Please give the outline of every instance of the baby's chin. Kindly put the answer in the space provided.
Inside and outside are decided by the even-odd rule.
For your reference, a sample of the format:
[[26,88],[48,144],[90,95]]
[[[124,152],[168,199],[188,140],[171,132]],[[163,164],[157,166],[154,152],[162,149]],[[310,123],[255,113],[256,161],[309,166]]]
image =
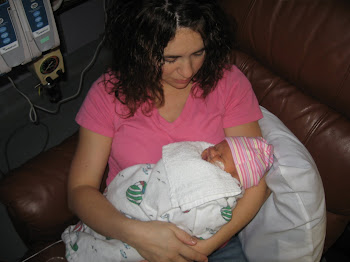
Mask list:
[[223,163],[219,161],[214,161],[214,163],[213,164],[218,167],[222,170],[225,170],[225,167]]

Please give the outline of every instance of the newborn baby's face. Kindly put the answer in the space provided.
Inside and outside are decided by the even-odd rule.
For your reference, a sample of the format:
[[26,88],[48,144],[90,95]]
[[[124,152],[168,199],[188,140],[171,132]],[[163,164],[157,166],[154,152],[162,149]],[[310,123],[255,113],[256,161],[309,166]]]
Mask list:
[[223,141],[216,145],[208,148],[203,151],[201,155],[203,160],[207,161],[219,167],[234,176],[236,173],[236,169],[234,163],[234,162],[231,151],[228,144],[227,144],[226,140],[223,140]]

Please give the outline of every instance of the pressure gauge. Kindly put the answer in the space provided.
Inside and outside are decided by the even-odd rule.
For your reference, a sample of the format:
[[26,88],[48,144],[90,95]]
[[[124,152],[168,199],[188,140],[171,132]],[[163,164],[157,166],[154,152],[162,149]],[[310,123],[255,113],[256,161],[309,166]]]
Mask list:
[[40,79],[42,85],[44,85],[44,86],[48,84],[48,79],[54,80],[64,73],[64,66],[62,54],[61,55],[60,49],[56,48],[58,49],[53,50],[39,58],[35,61],[29,65],[29,69]]
[[50,56],[46,58],[42,61],[42,62],[40,66],[40,70],[41,74],[45,75],[48,74],[52,73],[58,66],[60,62],[59,58],[56,56]]

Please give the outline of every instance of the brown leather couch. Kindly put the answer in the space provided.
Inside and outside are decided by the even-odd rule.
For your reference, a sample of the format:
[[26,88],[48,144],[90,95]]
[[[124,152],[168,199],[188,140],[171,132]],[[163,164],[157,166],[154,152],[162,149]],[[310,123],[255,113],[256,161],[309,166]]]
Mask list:
[[[344,0],[220,0],[230,20],[236,28],[237,51],[233,54],[236,65],[244,72],[251,82],[260,104],[281,119],[308,149],[317,164],[324,185],[327,209],[327,231],[324,252],[333,245],[344,230],[350,219],[350,61],[350,1]],[[62,231],[77,219],[67,208],[66,188],[67,174],[77,140],[77,134],[61,144],[38,156],[11,173],[0,185],[0,199],[7,207],[10,216],[19,234],[33,252],[59,239]],[[60,242],[29,261],[45,261],[54,256],[64,257],[64,247]]]

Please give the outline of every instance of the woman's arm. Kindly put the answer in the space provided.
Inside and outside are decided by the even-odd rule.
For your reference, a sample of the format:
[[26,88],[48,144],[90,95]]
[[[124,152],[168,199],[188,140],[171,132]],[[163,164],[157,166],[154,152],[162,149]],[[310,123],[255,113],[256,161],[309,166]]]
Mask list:
[[[124,236],[117,235],[110,228],[117,228],[126,222],[121,215],[105,198],[99,191],[99,189],[103,174],[106,167],[111,148],[112,138],[103,136],[84,128],[80,128],[78,147],[72,162],[68,183],[68,202],[69,206],[79,217],[85,223],[98,232],[106,236],[122,238]],[[99,222],[104,220],[104,224]]]
[[262,135],[260,127],[258,121],[254,121],[249,123],[233,127],[227,128],[224,129],[225,135],[228,136],[237,136],[256,137],[262,137]]
[[196,244],[196,240],[186,233],[169,223],[157,222],[145,222],[129,219],[118,211],[99,191],[100,185],[110,152],[112,143],[112,138],[106,137],[93,132],[81,127],[80,130],[78,147],[72,162],[68,183],[68,203],[73,212],[77,214],[81,220],[97,232],[103,235],[123,241],[129,244],[137,249],[141,255],[150,261],[186,261],[185,259],[200,261],[206,261],[207,257],[187,246]]
[[[242,198],[237,201],[237,205],[233,210],[231,221],[226,224],[214,235],[210,239],[201,241],[193,248],[205,254],[209,255],[242,229],[252,220],[259,210],[270,194],[270,190],[267,187],[264,176],[256,187],[247,188]],[[257,137],[262,136],[260,127],[257,121],[238,126],[225,129],[225,136],[242,136]]]

